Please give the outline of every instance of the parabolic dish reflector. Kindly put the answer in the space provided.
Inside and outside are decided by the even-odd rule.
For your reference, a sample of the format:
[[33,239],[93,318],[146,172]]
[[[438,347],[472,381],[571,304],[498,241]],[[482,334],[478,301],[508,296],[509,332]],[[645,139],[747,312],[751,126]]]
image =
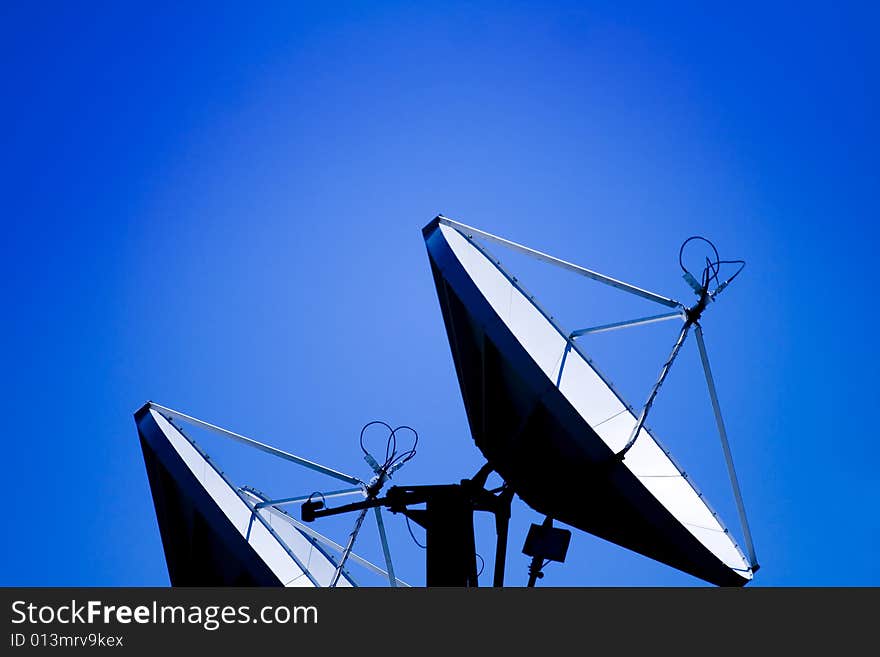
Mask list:
[[639,418],[591,363],[587,355],[473,237],[437,218],[423,232],[472,436],[491,465],[529,506],[541,513],[719,586],[742,586],[752,579],[752,570],[736,541],[681,469],[647,429],[643,428],[622,462],[613,458],[626,444]]
[[[252,491],[240,489],[233,485],[198,446],[156,409],[147,404],[138,411],[135,416],[172,586],[269,586],[316,587],[329,585],[338,564],[319,543],[281,510],[270,506],[256,507],[266,499]],[[351,578],[344,571],[336,586],[353,586]]]

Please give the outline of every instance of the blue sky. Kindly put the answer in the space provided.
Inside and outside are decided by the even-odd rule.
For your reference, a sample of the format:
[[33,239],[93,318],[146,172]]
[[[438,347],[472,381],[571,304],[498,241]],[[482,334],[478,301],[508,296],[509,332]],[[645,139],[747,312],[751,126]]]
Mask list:
[[[374,417],[418,428],[421,452],[399,477],[406,483],[440,483],[474,474],[482,462],[470,439],[420,230],[438,212],[672,296],[688,295],[676,263],[678,244],[694,232],[712,237],[725,256],[745,258],[749,266],[703,322],[762,567],[756,585],[878,585],[876,546],[880,537],[878,447],[872,431],[878,366],[874,306],[878,203],[878,48],[872,31],[878,17],[868,5],[756,4],[709,10],[700,3],[374,3],[266,4],[259,11],[239,5],[4,3],[0,11],[4,102],[2,282],[4,481],[8,498],[0,575],[2,585],[165,585],[168,579],[132,413],[149,398],[356,474],[368,474],[356,444],[360,427]],[[651,423],[734,529],[736,520],[692,343],[664,389]],[[548,567],[547,585],[693,585],[697,580],[579,533],[565,565]],[[642,402],[675,336],[669,325],[594,338],[596,359],[635,403]],[[589,283],[510,258],[524,282],[572,324],[619,319],[643,308],[619,306]],[[401,577],[423,582],[422,557],[398,518],[388,522]],[[508,582],[525,582],[527,559],[518,553],[526,527],[541,518],[519,502],[514,512]],[[261,471],[274,492],[298,494],[298,472]],[[490,525],[480,520],[478,538],[491,573]]]

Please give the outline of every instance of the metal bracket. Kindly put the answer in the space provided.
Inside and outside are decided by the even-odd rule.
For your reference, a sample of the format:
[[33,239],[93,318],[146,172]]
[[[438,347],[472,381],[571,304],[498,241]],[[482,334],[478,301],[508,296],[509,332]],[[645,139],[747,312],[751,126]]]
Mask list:
[[684,311],[675,311],[677,312],[668,313],[612,323],[577,330],[572,332],[568,337],[573,340],[585,335],[601,333],[625,328],[645,325],[665,321],[676,318],[685,319],[685,315]]
[[726,429],[722,415],[715,385],[705,345],[701,326],[696,324],[695,333],[708,389],[730,481],[732,487],[751,566],[754,572],[758,567],[757,558],[738,479],[735,470]]
[[199,419],[160,405],[153,402],[148,402],[148,406],[166,417],[176,419],[207,430],[219,435],[312,470],[354,485],[361,485],[366,483],[357,478],[332,469],[296,455],[209,423]]
[[681,303],[675,300],[577,265],[495,235],[450,219],[442,215],[438,215],[437,220],[442,224],[457,229],[469,238],[477,236],[488,241],[496,243],[541,261],[577,274],[668,307],[676,308],[683,307]]

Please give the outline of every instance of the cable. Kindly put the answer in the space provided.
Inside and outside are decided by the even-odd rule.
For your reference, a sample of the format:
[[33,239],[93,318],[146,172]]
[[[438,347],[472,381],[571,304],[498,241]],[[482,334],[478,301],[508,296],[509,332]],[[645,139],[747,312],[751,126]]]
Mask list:
[[[389,432],[394,433],[392,427],[383,421],[377,420],[369,422],[363,426],[360,435],[360,446],[365,455],[369,455],[369,451],[366,448],[364,442],[364,435],[366,431],[370,426],[377,425],[381,425],[387,428]],[[386,460],[387,458],[387,446],[386,444]]]
[[[426,545],[420,543],[414,534],[411,525],[409,516],[404,516],[405,518],[407,528],[410,535],[413,541],[418,547],[422,549],[426,549]],[[476,558],[480,560],[480,567],[477,573],[477,577],[480,577],[485,567],[485,561],[479,553],[475,553]]]
[[[359,444],[366,460],[374,470],[375,475],[366,489],[366,500],[371,501],[376,499],[392,468],[398,468],[414,456],[418,442],[418,433],[409,426],[400,426],[394,429],[384,421],[374,420],[364,425],[361,430],[359,438]],[[389,432],[385,447],[385,457],[382,465],[371,455],[365,444],[365,434],[368,428],[374,425],[380,425],[385,427]],[[330,586],[335,587],[343,571],[344,566],[351,553],[367,512],[365,507],[359,514],[346,546],[339,561]],[[410,430],[414,435],[413,446],[398,457],[397,450],[397,432],[402,430]]]
[[[386,459],[386,464],[388,468],[399,468],[415,456],[419,439],[417,431],[411,427],[406,425],[402,425],[392,430],[391,436],[389,438],[389,442],[393,442],[394,446],[390,459]],[[404,430],[412,432],[413,436],[413,442],[411,447],[396,457],[397,433]]]
[[716,247],[710,240],[698,235],[694,235],[686,239],[681,245],[679,255],[679,263],[682,270],[687,274],[691,274],[691,273],[684,264],[683,260],[683,256],[685,248],[691,241],[698,240],[702,241],[709,245],[713,252],[715,257],[715,262],[719,261],[720,257]]
[[[368,463],[373,467],[376,475],[370,487],[373,491],[368,490],[368,496],[377,494],[383,483],[390,474],[401,467],[415,456],[419,439],[417,430],[407,425],[403,425],[393,428],[384,421],[374,420],[364,425],[361,430],[359,440],[360,446]],[[389,432],[385,447],[384,461],[380,464],[372,455],[367,448],[365,442],[365,436],[367,429],[374,425],[380,425],[386,428]],[[398,454],[398,432],[407,431],[413,433],[413,441],[410,448]]]
[[[679,264],[686,277],[693,283],[700,285],[700,290],[696,293],[700,295],[707,294],[712,297],[719,293],[737,277],[746,265],[745,260],[722,260],[716,247],[713,242],[699,235],[688,237],[682,244],[679,253]],[[696,278],[684,263],[684,252],[687,245],[696,239],[707,244],[711,250],[714,259],[707,256],[705,260],[705,264],[698,283]],[[724,265],[739,265],[736,271],[723,282],[720,282],[720,275]],[[709,289],[714,285],[714,290],[709,294]]]
[[326,506],[326,501],[325,497],[323,493],[319,491],[314,491],[316,492],[311,493],[307,499],[307,503],[311,503],[313,499],[316,495],[321,497],[321,505]]
[[406,524],[410,535],[415,544],[422,549],[426,549],[426,545],[419,542],[415,536],[412,530],[409,517],[405,515]]

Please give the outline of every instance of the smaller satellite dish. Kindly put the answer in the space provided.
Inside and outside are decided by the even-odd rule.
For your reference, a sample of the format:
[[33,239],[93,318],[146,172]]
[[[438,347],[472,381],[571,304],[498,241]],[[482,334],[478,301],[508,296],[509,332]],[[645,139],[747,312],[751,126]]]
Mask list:
[[273,501],[253,487],[235,485],[195,442],[183,432],[182,424],[191,424],[346,483],[349,487],[318,494],[324,499],[349,496],[364,497],[366,485],[356,478],[154,403],[150,402],[134,413],[172,586],[281,586],[294,587],[357,586],[348,566],[355,565],[387,578],[391,586],[408,586],[394,576],[383,525],[378,525],[386,560],[386,570],[379,567],[300,522],[285,512],[283,506],[305,502],[316,494],[310,493]]

